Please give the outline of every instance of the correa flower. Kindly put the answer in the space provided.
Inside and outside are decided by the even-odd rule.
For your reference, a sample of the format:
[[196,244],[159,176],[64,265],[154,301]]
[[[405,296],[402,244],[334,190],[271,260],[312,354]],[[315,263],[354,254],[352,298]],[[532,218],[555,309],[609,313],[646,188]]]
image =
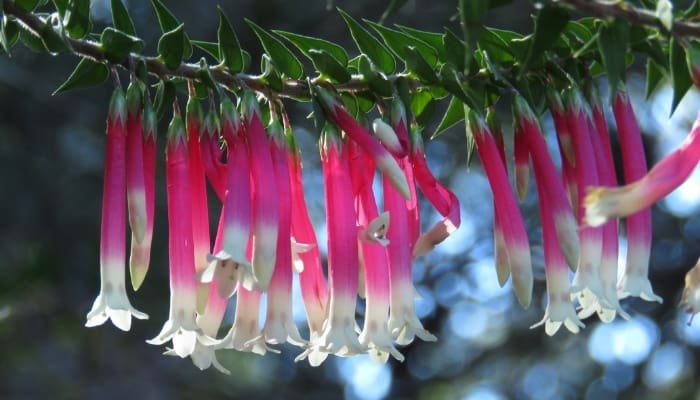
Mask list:
[[[648,207],[626,217],[627,247],[627,253],[625,271],[618,285],[619,297],[623,298],[630,295],[640,297],[645,300],[662,302],[661,298],[654,293],[648,278],[648,271],[651,248],[652,233],[651,222],[651,211]],[[647,166],[640,132],[628,94],[623,88],[618,88],[615,93],[613,103],[613,113],[616,121],[621,147],[625,183],[629,184],[643,178],[647,172]],[[674,175],[679,173],[675,170]]]
[[328,355],[347,356],[363,353],[366,349],[358,340],[355,330],[355,320],[356,298],[358,291],[358,258],[357,231],[354,213],[352,189],[348,163],[344,152],[348,151],[337,130],[332,125],[327,125],[321,143],[321,157],[324,180],[324,191],[328,237],[328,269],[330,292],[327,316],[320,336],[311,341],[309,347],[295,359],[298,361],[307,358],[312,366],[320,365]]
[[206,283],[216,279],[216,286],[220,296],[226,298],[232,296],[240,282],[242,286],[250,290],[254,288],[256,284],[251,265],[247,256],[248,241],[251,233],[252,219],[251,170],[249,155],[236,110],[231,100],[225,99],[221,104],[224,138],[227,144],[228,152],[226,168],[227,187],[222,210],[222,218],[224,223],[221,249],[209,257],[210,265],[199,273],[200,281]]
[[521,125],[514,125],[514,150],[515,172],[515,181],[518,197],[521,202],[526,199],[529,183],[529,175],[530,153],[528,152],[527,143],[525,143],[525,137],[520,130],[523,129]]
[[[186,123],[189,181],[191,194],[192,243],[194,253],[195,271],[198,273],[204,270],[209,265],[208,256],[211,251],[209,224],[209,214],[204,167],[201,152],[201,139],[203,120],[200,104],[192,92],[186,105]],[[210,285],[206,283],[197,283],[197,309],[200,314],[205,310]],[[192,85],[189,91],[194,92]]]
[[132,232],[132,239],[138,243],[142,243],[145,233],[147,218],[146,199],[144,173],[144,157],[143,153],[144,139],[142,120],[142,104],[139,83],[133,79],[126,91],[126,105],[127,109],[126,124],[126,185],[129,222]]
[[132,316],[138,319],[148,319],[147,315],[133,308],[128,299],[125,284],[126,242],[125,244],[126,228],[126,139],[125,126],[126,112],[124,92],[119,87],[112,95],[107,122],[106,145],[102,209],[100,249],[100,273],[101,279],[100,292],[87,316],[86,327],[100,326],[109,318],[118,329],[125,331],[130,330]]
[[204,121],[202,134],[200,135],[201,155],[205,173],[207,179],[218,198],[223,202],[224,200],[226,188],[226,165],[222,161],[223,153],[220,135],[221,131],[221,122],[215,109],[210,109]]
[[242,100],[243,114],[243,125],[246,135],[251,168],[251,179],[253,198],[252,210],[253,214],[253,235],[252,268],[256,283],[256,289],[266,290],[273,274],[275,263],[278,234],[278,198],[271,158],[269,150],[269,139],[262,124],[258,105],[255,96],[251,91],[244,95]]
[[490,131],[482,119],[471,110],[468,117],[469,126],[476,144],[477,150],[491,187],[496,205],[495,212],[499,214],[504,239],[510,260],[512,284],[519,303],[525,308],[529,307],[531,301],[533,284],[533,277],[530,250],[526,229],[515,197],[508,181],[507,173],[500,157],[498,148]]
[[[144,107],[142,115],[143,133],[142,142],[142,154],[143,158],[142,162],[146,212],[146,222],[142,240],[139,242],[132,234],[130,258],[129,259],[129,267],[132,286],[136,291],[142,285],[149,267],[155,212],[155,180],[156,158],[156,128],[157,124],[155,111],[149,99],[144,99]],[[135,160],[134,164],[139,164]]]
[[361,230],[359,245],[361,263],[364,267],[364,272],[366,307],[364,325],[359,337],[360,343],[368,349],[371,358],[378,362],[387,362],[389,354],[399,361],[404,361],[403,355],[394,347],[393,340],[388,328],[389,307],[390,303],[389,280],[389,271],[386,246],[390,244],[386,236],[390,223],[389,214],[385,212],[380,215],[378,211],[372,187],[372,182],[375,169],[367,166],[373,164],[371,158],[356,144],[348,143],[349,151],[345,152],[349,162],[355,208],[356,221]]
[[300,335],[293,319],[292,308],[292,285],[293,277],[291,231],[292,205],[288,200],[291,196],[290,174],[287,156],[287,148],[285,135],[281,126],[277,122],[273,122],[268,130],[271,136],[270,145],[270,150],[278,196],[278,238],[274,271],[267,292],[267,301],[266,318],[263,333],[266,343],[277,344],[287,342],[297,346],[303,346],[307,343]]
[[197,293],[195,275],[194,253],[192,245],[192,212],[187,143],[183,123],[176,103],[174,103],[174,114],[168,129],[168,141],[166,151],[166,170],[168,213],[168,240],[170,283],[170,306],[169,317],[158,336],[146,342],[156,345],[160,345],[172,340],[174,353],[183,358],[193,354],[197,340],[207,345],[216,342],[204,334],[196,323],[196,299]]
[[690,314],[688,321],[688,325],[692,324],[694,317],[700,310],[700,258],[695,266],[688,271],[685,277],[685,284],[681,300],[679,306],[680,307],[685,309],[686,313]]
[[[507,247],[504,240],[502,224],[500,221],[501,218],[498,213],[494,212],[493,230],[494,250],[494,258],[498,282],[501,287],[505,285],[510,275],[510,262],[508,258],[508,254]],[[486,117],[486,122],[494,137],[498,150],[500,158],[506,171],[507,171],[507,164],[505,152],[505,144],[502,129],[498,120],[496,113],[493,109],[488,109]],[[496,206],[496,202],[494,198],[493,205],[495,211]]]
[[233,349],[244,352],[251,352],[259,355],[263,355],[269,352],[279,353],[279,351],[269,347],[266,343],[259,326],[260,292],[256,290],[249,290],[244,287],[240,286],[236,289],[236,309],[234,318],[234,322],[227,334],[216,346],[217,349]]

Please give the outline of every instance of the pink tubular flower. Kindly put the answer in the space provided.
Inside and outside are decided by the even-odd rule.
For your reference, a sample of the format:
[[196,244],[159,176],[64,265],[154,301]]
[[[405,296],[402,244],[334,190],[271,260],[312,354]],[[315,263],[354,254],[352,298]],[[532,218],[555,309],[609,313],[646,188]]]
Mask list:
[[169,318],[158,335],[147,343],[159,345],[172,340],[174,353],[183,358],[193,353],[197,340],[208,345],[214,341],[202,333],[196,323],[196,289],[194,255],[192,244],[191,193],[186,138],[182,120],[175,102],[173,118],[168,128],[168,140],[166,152],[166,170],[169,232],[168,237],[170,284],[171,293]]
[[315,234],[309,216],[303,190],[301,156],[296,148],[291,148],[288,157],[290,174],[292,211],[291,221],[292,235],[296,244],[305,247],[303,251],[294,252],[293,257],[297,257],[301,267],[297,269],[299,273],[299,281],[310,331],[310,335],[312,339],[320,336],[327,311],[328,297],[328,290],[321,263],[321,258]]
[[554,91],[547,93],[550,100],[550,111],[554,123],[562,166],[562,171],[563,179],[574,214],[578,221],[578,191],[576,181],[576,174],[575,169],[576,165],[576,161],[573,148],[573,140],[571,135],[571,131],[568,125],[559,94]]
[[245,139],[240,128],[240,122],[234,106],[230,99],[225,99],[221,104],[224,138],[227,144],[228,152],[227,170],[225,174],[227,178],[227,187],[222,212],[224,224],[221,249],[209,258],[210,262],[209,266],[200,273],[200,280],[206,283],[216,279],[216,286],[220,296],[226,298],[232,296],[240,282],[242,286],[250,290],[255,286],[255,281],[247,254],[248,241],[251,232],[252,210],[249,154],[246,148]]
[[253,187],[253,237],[252,268],[256,283],[256,288],[265,291],[268,286],[274,270],[278,235],[278,211],[277,204],[280,200],[277,193],[273,168],[269,148],[269,141],[261,120],[257,102],[253,93],[249,92],[244,95],[242,102],[244,109],[244,119],[243,124],[247,139],[248,150],[251,163],[251,175]]
[[527,195],[529,180],[529,167],[530,157],[524,135],[520,132],[521,126],[517,125],[514,128],[514,148],[515,170],[515,177],[516,189],[520,202],[524,201]]
[[685,284],[681,300],[678,306],[685,309],[686,313],[690,314],[688,325],[691,325],[696,313],[700,312],[700,258],[696,263],[696,265],[687,272],[685,278]]
[[269,352],[279,353],[279,351],[272,348],[268,347],[259,326],[260,292],[256,290],[249,290],[241,286],[236,291],[237,301],[234,322],[226,336],[216,346],[217,349],[233,349],[243,352],[251,352],[259,355],[263,355]]
[[132,315],[139,319],[148,319],[147,315],[134,309],[129,302],[126,291],[125,282],[126,191],[126,160],[125,151],[126,145],[125,122],[126,114],[124,92],[118,87],[112,97],[107,122],[107,138],[104,177],[100,250],[100,273],[101,279],[100,292],[87,316],[86,327],[100,326],[109,318],[117,328],[127,332],[130,328]]
[[[652,237],[651,218],[651,210],[647,207],[627,217],[626,221],[627,233],[627,262],[624,274],[618,285],[618,291],[621,298],[631,295],[650,301],[662,302],[661,298],[654,293],[648,278],[648,271]],[[645,158],[641,135],[628,94],[624,89],[618,89],[615,94],[613,104],[613,113],[615,117],[621,144],[625,183],[629,184],[643,178],[647,172],[647,166]],[[680,175],[676,169],[671,174]]]
[[201,157],[206,177],[217,196],[222,202],[224,201],[226,186],[226,166],[222,161],[223,152],[221,147],[220,138],[220,121],[215,110],[211,109],[208,113],[204,121],[202,134],[200,135]]
[[270,150],[277,190],[280,201],[278,201],[278,237],[276,253],[276,263],[267,293],[267,302],[266,319],[263,331],[266,343],[277,344],[287,342],[299,346],[305,345],[306,341],[302,339],[293,320],[292,309],[292,287],[293,271],[292,262],[291,227],[292,204],[287,200],[291,198],[291,187],[285,135],[280,124],[274,121],[269,130],[271,136],[270,145]]
[[[493,238],[494,242],[494,258],[498,282],[501,287],[506,283],[510,275],[510,263],[508,256],[507,247],[504,240],[502,224],[500,220],[499,214],[494,212],[493,230],[494,230]],[[486,122],[494,137],[502,163],[507,172],[507,164],[505,152],[505,146],[502,129],[496,115],[496,112],[492,109],[487,110]],[[494,211],[496,207],[495,198],[493,203]]]
[[500,157],[498,148],[486,124],[471,110],[469,116],[469,125],[477,146],[477,150],[491,187],[496,205],[495,211],[499,216],[511,266],[512,283],[517,299],[524,308],[529,307],[532,295],[533,277],[529,243],[523,220],[514,195],[509,183],[507,173]]
[[402,172],[393,156],[373,137],[344,109],[338,103],[325,89],[317,88],[318,98],[323,106],[326,110],[328,118],[332,121],[354,141],[360,145],[372,158],[380,171],[389,178],[392,183],[406,200],[410,198],[410,193],[407,181],[405,176]]
[[430,251],[459,228],[461,222],[460,205],[456,195],[442,185],[433,175],[428,167],[424,153],[422,139],[418,130],[414,130],[412,134],[413,146],[410,163],[408,159],[401,160],[400,164],[404,170],[408,170],[411,165],[417,183],[421,191],[429,201],[444,218],[427,232],[419,237],[412,252],[414,258]]
[[147,217],[144,171],[143,144],[144,140],[141,110],[142,106],[139,84],[132,81],[127,90],[126,97],[127,114],[126,119],[126,186],[129,215],[129,222],[132,232],[132,239],[139,243],[143,242]]
[[330,286],[330,297],[327,316],[321,335],[310,343],[309,347],[295,359],[298,361],[308,357],[310,365],[316,366],[323,362],[328,354],[347,356],[362,353],[365,349],[359,341],[355,332],[355,318],[356,298],[358,290],[358,259],[357,232],[353,210],[353,197],[348,163],[344,153],[348,149],[342,142],[338,133],[327,127],[321,149],[321,157],[324,180],[324,189],[328,235],[328,270]]
[[[191,193],[192,242],[194,254],[195,270],[198,273],[204,270],[209,264],[207,257],[211,251],[209,224],[209,214],[207,198],[204,167],[202,162],[200,137],[202,132],[202,112],[198,101],[194,96],[190,96],[186,109],[186,119],[189,181]],[[197,309],[200,314],[204,312],[209,292],[209,285],[204,283],[197,283]]]
[[399,361],[404,361],[403,355],[393,346],[393,339],[388,329],[389,305],[390,298],[389,283],[389,269],[387,261],[387,241],[385,237],[389,224],[389,215],[385,213],[379,215],[372,187],[372,182],[374,175],[374,168],[366,167],[370,158],[357,144],[348,143],[349,149],[346,153],[349,163],[352,182],[357,223],[361,230],[360,235],[360,257],[364,267],[366,308],[364,325],[359,337],[360,343],[368,349],[371,358],[378,362],[387,362],[389,354]]
[[[143,158],[142,162],[146,212],[146,221],[143,238],[140,242],[132,235],[129,265],[132,286],[136,291],[140,287],[144,280],[147,273],[150,261],[150,257],[155,211],[155,179],[156,157],[156,116],[150,101],[146,99],[144,102],[143,121],[142,154]],[[137,160],[134,163],[138,164]]]

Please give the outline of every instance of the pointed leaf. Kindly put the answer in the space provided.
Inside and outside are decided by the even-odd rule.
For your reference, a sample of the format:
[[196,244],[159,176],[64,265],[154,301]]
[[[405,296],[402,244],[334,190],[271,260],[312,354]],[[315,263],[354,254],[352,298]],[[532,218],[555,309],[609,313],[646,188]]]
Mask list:
[[68,4],[69,0],[53,0],[54,5],[60,17],[63,18],[64,15],[67,8],[68,8]]
[[383,13],[380,19],[380,23],[383,24],[390,16],[396,12],[402,7],[404,6],[407,1],[408,0],[391,0],[385,11]]
[[437,82],[438,78],[434,70],[423,57],[421,53],[414,46],[407,46],[405,50],[406,64],[408,70],[414,73],[419,77],[421,81],[428,84],[432,84]]
[[459,0],[459,7],[458,5],[461,26],[463,31],[464,42],[466,45],[465,59],[464,64],[467,68],[471,66],[472,55],[475,50],[484,22],[486,11],[488,10],[489,0]]
[[607,72],[611,94],[615,91],[619,82],[624,82],[626,71],[626,63],[625,58],[628,51],[629,26],[625,21],[616,20],[611,23],[602,25],[599,31],[599,36],[598,43],[604,67]]
[[393,90],[390,82],[386,80],[382,74],[375,70],[375,66],[364,53],[360,56],[359,67],[359,71],[367,82],[371,90],[372,90],[383,96],[389,97],[393,95]]
[[160,81],[156,86],[156,93],[154,99],[154,106],[156,113],[157,119],[160,120],[164,118],[167,111],[171,108],[172,104],[176,97],[176,85],[170,79],[165,81]]
[[423,126],[430,122],[430,120],[435,110],[435,100],[430,91],[424,90],[415,93],[411,100],[410,108],[418,123]]
[[243,71],[244,67],[244,61],[240,44],[234,30],[220,6],[218,9],[219,17],[219,26],[217,32],[219,51],[218,51],[223,63],[231,72],[235,73]]
[[270,57],[277,69],[286,76],[295,79],[300,79],[304,73],[303,68],[301,63],[291,51],[279,40],[264,30],[249,19],[245,19],[246,22],[256,34],[266,52]]
[[443,60],[446,58],[446,53],[443,38],[444,35],[440,33],[430,32],[423,31],[405,26],[397,25],[397,29],[398,28],[403,32],[412,37],[418,39],[427,44],[433,49],[437,52],[438,59]]
[[671,115],[673,114],[676,108],[688,90],[693,85],[686,61],[686,51],[676,39],[672,37],[670,44],[670,49],[669,60],[671,77],[674,93],[671,108]]
[[132,36],[108,26],[101,34],[100,42],[106,58],[111,62],[116,63],[122,62],[132,52],[138,52],[142,51],[144,46],[143,42],[140,38]]
[[191,44],[196,47],[202,50],[206,53],[213,57],[217,61],[221,60],[219,52],[219,43],[209,42],[205,41],[191,40]]
[[50,53],[55,54],[64,52],[68,50],[68,46],[64,40],[57,32],[51,24],[47,23],[43,27],[40,33],[42,42],[44,46]]
[[435,131],[431,137],[432,140],[437,137],[446,130],[450,128],[459,122],[464,120],[463,104],[458,98],[453,96],[451,99],[447,109],[441,121]]
[[348,57],[344,48],[334,43],[321,39],[278,30],[273,30],[274,33],[281,36],[298,48],[303,54],[310,58],[309,52],[312,50],[323,50],[338,61],[344,68],[348,62]]
[[453,65],[456,70],[463,71],[465,68],[465,52],[466,50],[464,42],[455,34],[447,28],[443,37],[443,41],[447,57],[447,61]]
[[411,36],[403,32],[391,29],[367,20],[363,21],[371,26],[382,38],[387,46],[392,50],[397,57],[405,61],[407,57],[406,50],[406,46],[412,46],[420,52],[426,62],[431,66],[435,66],[437,59],[436,50],[426,43],[421,40]]
[[90,0],[72,0],[68,2],[68,6],[63,17],[66,31],[71,38],[77,39],[82,38],[88,34],[91,30],[92,25],[90,19]]
[[19,9],[26,12],[32,12],[39,4],[40,0],[14,0],[15,6]]
[[549,50],[556,42],[566,27],[570,18],[568,11],[555,5],[548,4],[537,15],[533,36],[526,58],[520,73],[521,77],[531,67],[536,65],[540,62],[545,51]]
[[87,58],[83,58],[78,64],[67,80],[56,89],[53,94],[54,95],[73,89],[89,87],[97,85],[105,81],[109,74],[109,70],[104,64],[98,63]]
[[664,77],[664,72],[662,68],[652,59],[648,57],[646,65],[646,89],[645,96],[648,100],[651,95],[655,90]]
[[[164,34],[174,30],[181,24],[178,20],[165,6],[160,0],[151,0],[152,4],[157,16],[161,30]],[[185,32],[183,59],[189,58],[192,54],[192,46],[188,36]]]
[[185,44],[184,24],[180,24],[179,26],[172,30],[163,34],[159,40],[158,45],[158,52],[165,64],[169,69],[174,70],[178,68],[184,58],[184,42]]
[[379,69],[382,73],[390,74],[394,72],[396,68],[396,61],[386,47],[377,39],[373,36],[354,19],[340,9],[337,9],[349,28],[351,35],[359,50],[369,58]]
[[123,0],[110,0],[113,25],[116,29],[121,31],[129,35],[135,36],[136,32],[133,21],[122,1]]
[[338,60],[329,53],[322,49],[311,49],[308,54],[317,70],[323,74],[329,77],[337,83],[343,83],[348,82],[352,77],[345,67],[338,62]]

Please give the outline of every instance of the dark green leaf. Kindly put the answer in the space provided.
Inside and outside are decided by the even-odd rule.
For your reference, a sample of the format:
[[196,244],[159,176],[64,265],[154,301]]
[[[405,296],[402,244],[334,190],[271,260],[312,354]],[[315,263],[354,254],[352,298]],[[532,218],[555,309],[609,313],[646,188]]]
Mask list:
[[21,29],[19,35],[19,39],[26,47],[35,52],[40,52],[42,53],[46,51],[46,49],[41,39],[31,32],[25,29]]
[[67,45],[63,38],[59,35],[50,23],[46,23],[43,27],[40,33],[41,37],[41,41],[43,42],[45,48],[51,53],[55,54],[63,52],[68,51]]
[[691,18],[695,17],[700,14],[700,0],[693,0],[692,4],[681,14],[685,18]]
[[[151,0],[153,6],[157,16],[161,30],[164,34],[174,30],[181,24],[178,20],[165,6],[160,0]],[[188,36],[185,32],[183,59],[189,58],[192,54],[192,46]]]
[[648,57],[646,65],[646,88],[645,97],[648,99],[658,86],[660,82],[664,79],[664,72],[662,68],[652,59]]
[[273,30],[274,33],[283,37],[295,46],[305,55],[310,58],[309,52],[312,50],[323,50],[334,58],[344,67],[347,65],[348,61],[347,53],[343,47],[325,40],[301,35],[285,31]]
[[217,32],[219,51],[218,51],[223,63],[231,72],[235,73],[243,71],[244,67],[244,62],[239,41],[231,24],[221,8],[218,8],[219,16],[219,26]]
[[53,0],[54,5],[60,17],[63,18],[64,15],[68,7],[68,4],[69,0]]
[[444,35],[440,33],[428,32],[423,31],[404,26],[398,25],[397,26],[400,30],[410,36],[420,40],[428,45],[437,52],[438,58],[440,60],[445,60],[447,56],[443,39]]
[[283,91],[284,84],[280,75],[280,72],[274,67],[274,63],[268,54],[263,54],[263,56],[261,59],[261,70],[263,71],[262,76],[266,83],[274,90],[279,91]]
[[184,58],[184,44],[186,39],[184,32],[184,24],[180,24],[179,26],[172,30],[163,34],[159,40],[158,45],[158,52],[161,58],[164,62],[167,68],[174,70],[178,68]]
[[356,97],[349,93],[341,93],[340,96],[344,107],[348,112],[351,115],[356,119],[359,119],[360,115],[359,110],[359,106]]
[[70,37],[75,39],[82,38],[88,34],[91,30],[90,11],[90,0],[72,0],[68,2],[68,6],[63,17],[65,29]]
[[549,50],[556,42],[566,26],[570,18],[568,11],[555,5],[549,4],[542,9],[538,14],[536,18],[533,38],[526,57],[520,72],[521,76],[531,67],[536,65],[540,62],[545,51]]
[[56,89],[53,94],[54,95],[73,89],[89,87],[97,85],[105,81],[109,74],[108,68],[103,64],[95,62],[87,58],[83,58],[78,64],[67,80]]
[[608,77],[611,94],[616,90],[619,82],[625,82],[626,66],[625,57],[627,53],[628,45],[629,25],[624,21],[616,20],[610,23],[602,25],[599,31],[599,36],[598,43],[604,66]]
[[196,47],[202,50],[213,57],[215,60],[220,61],[219,48],[218,43],[202,41],[195,40],[191,40],[191,44]]
[[172,81],[166,80],[168,81],[160,81],[156,86],[156,92],[154,100],[154,106],[156,113],[157,119],[160,120],[164,118],[167,112],[172,106],[172,104],[176,97],[176,85]]
[[133,21],[128,12],[122,1],[123,0],[110,0],[111,7],[113,26],[117,29],[130,35],[135,36],[136,32]]
[[464,41],[466,48],[464,66],[471,67],[472,54],[475,50],[484,22],[484,18],[489,5],[489,0],[459,0],[459,9],[460,21],[463,33]]
[[364,54],[383,72],[387,74],[393,73],[396,68],[396,62],[392,55],[382,43],[372,35],[355,20],[342,10],[337,9],[345,21],[350,31],[351,35],[359,50]]
[[425,61],[432,67],[437,63],[437,59],[436,50],[426,43],[421,40],[411,36],[403,32],[391,29],[385,27],[367,20],[363,20],[369,25],[381,36],[387,46],[401,59],[405,61],[407,57],[406,50],[407,46],[414,47],[422,56]]
[[471,106],[476,106],[476,102],[465,92],[463,87],[455,70],[449,67],[449,65],[444,65],[439,74],[441,83],[445,90],[454,96],[458,97],[462,102]]
[[437,137],[446,130],[453,126],[459,122],[464,120],[463,103],[457,98],[453,96],[443,117],[435,131],[431,137],[432,140]]
[[15,0],[14,2],[16,7],[21,10],[26,12],[30,12],[34,10],[39,4],[39,0]]
[[344,66],[339,63],[338,60],[329,53],[322,49],[310,49],[308,56],[311,58],[315,68],[320,72],[333,80],[337,83],[344,83],[350,80],[351,76]]
[[4,21],[4,25],[3,30],[0,31],[0,40],[3,40],[3,46],[7,46],[10,50],[14,46],[19,38],[20,30],[19,26],[15,21],[7,19],[4,15],[1,19]]
[[367,82],[371,90],[372,90],[383,96],[389,97],[393,95],[393,90],[390,82],[386,80],[382,74],[375,70],[375,64],[371,62],[367,56],[364,54],[360,56],[359,67],[359,71]]
[[367,114],[370,112],[375,105],[375,98],[373,94],[368,92],[360,92],[356,94],[356,97],[359,109],[362,113]]
[[509,47],[508,43],[493,31],[486,29],[484,29],[480,36],[479,45],[480,48],[488,53],[491,59],[495,62],[499,64],[511,63],[516,60]]
[[631,44],[631,48],[635,51],[641,52],[646,54],[650,58],[654,60],[658,65],[664,68],[668,68],[668,58],[663,49],[663,45],[657,40],[649,38],[649,39],[639,42]]
[[106,58],[113,63],[120,63],[132,52],[139,52],[143,50],[143,41],[137,37],[132,36],[108,26],[102,33],[100,42]]
[[388,18],[402,7],[404,6],[407,1],[408,0],[391,0],[387,8],[383,13],[380,19],[380,24],[383,24]]
[[412,46],[407,46],[405,50],[406,64],[408,70],[416,74],[422,82],[429,84],[437,83],[438,78],[432,67],[426,61],[418,50]]
[[463,41],[456,36],[453,32],[446,28],[446,32],[443,37],[443,41],[447,57],[447,61],[453,65],[457,70],[462,71],[465,69],[465,45]]
[[411,100],[410,108],[418,123],[423,126],[427,125],[430,121],[435,111],[435,100],[429,91],[418,91],[413,96]]
[[686,54],[685,50],[675,38],[671,38],[670,47],[669,61],[671,77],[674,93],[671,108],[671,115],[673,114],[676,108],[688,90],[693,84],[686,61]]
[[286,76],[295,79],[300,79],[304,73],[303,68],[301,63],[287,47],[278,39],[267,32],[250,20],[246,19],[246,21],[259,39],[265,51],[270,57],[277,69]]

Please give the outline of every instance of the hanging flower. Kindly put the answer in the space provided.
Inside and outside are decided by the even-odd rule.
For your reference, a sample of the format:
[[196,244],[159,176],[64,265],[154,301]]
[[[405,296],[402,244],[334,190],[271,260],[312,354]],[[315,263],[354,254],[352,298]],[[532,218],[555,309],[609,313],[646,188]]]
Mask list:
[[100,273],[101,279],[100,292],[87,316],[86,327],[100,326],[109,318],[117,328],[126,331],[130,330],[132,316],[138,319],[148,319],[147,315],[133,308],[128,299],[125,284],[125,270],[126,256],[125,252],[126,220],[126,144],[125,121],[126,117],[125,100],[122,88],[114,90],[110,104],[107,122],[107,136],[104,177],[100,247]]
[[[510,263],[506,244],[504,239],[501,218],[498,213],[494,212],[493,230],[494,252],[494,258],[498,282],[501,287],[505,285],[510,275]],[[497,146],[499,155],[504,167],[507,173],[507,164],[505,152],[505,146],[502,129],[498,120],[496,113],[493,109],[488,109],[486,117],[486,122],[494,137],[495,142]],[[493,204],[493,208],[496,209],[496,202],[494,198]]]

